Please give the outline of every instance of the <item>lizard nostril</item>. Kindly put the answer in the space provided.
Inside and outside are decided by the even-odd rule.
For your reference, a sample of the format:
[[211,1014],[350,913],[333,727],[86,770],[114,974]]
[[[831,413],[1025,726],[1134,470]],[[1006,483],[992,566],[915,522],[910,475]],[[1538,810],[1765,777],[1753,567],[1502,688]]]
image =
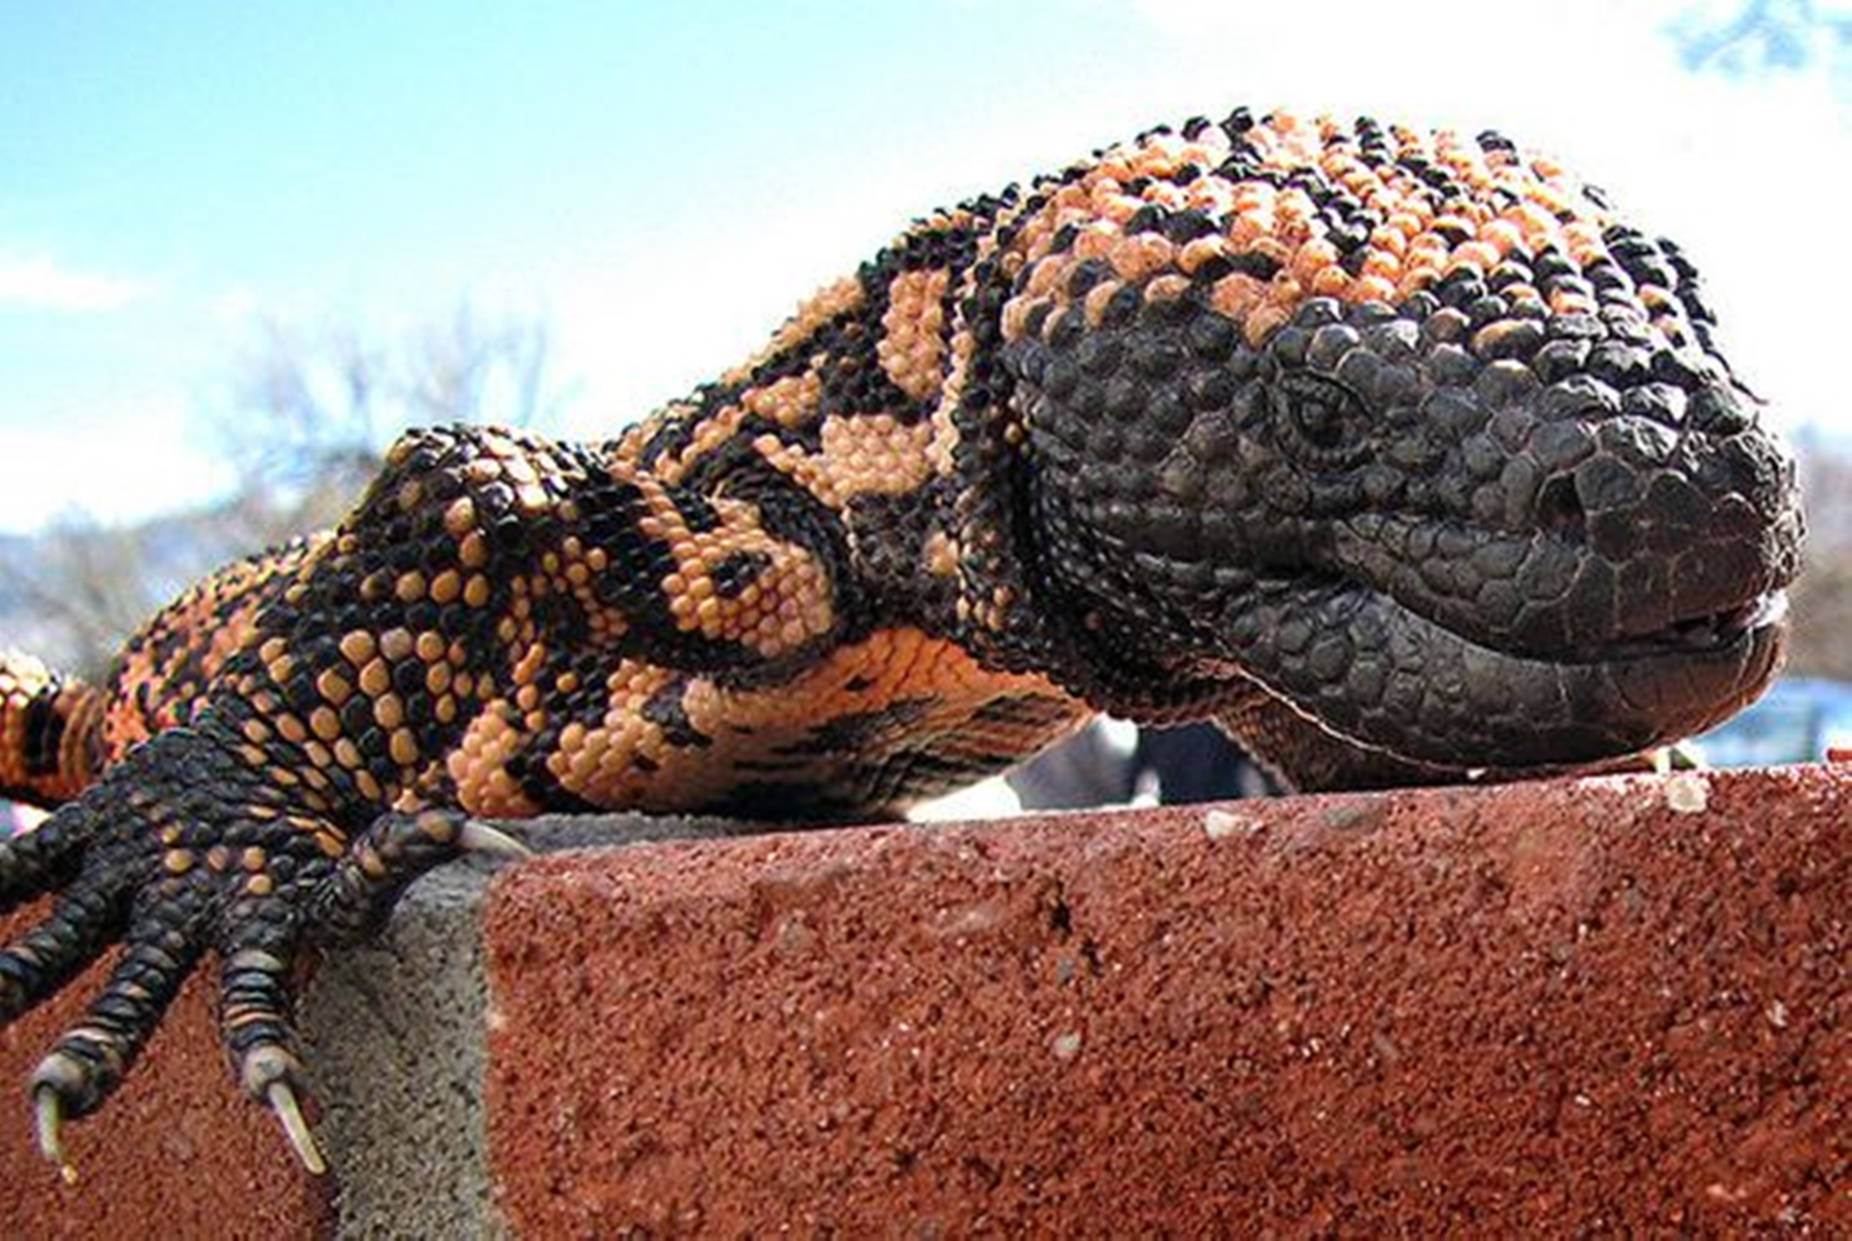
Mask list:
[[1555,537],[1566,541],[1579,543],[1585,541],[1585,513],[1572,478],[1565,475],[1553,479],[1542,488],[1537,503],[1537,523],[1540,529]]

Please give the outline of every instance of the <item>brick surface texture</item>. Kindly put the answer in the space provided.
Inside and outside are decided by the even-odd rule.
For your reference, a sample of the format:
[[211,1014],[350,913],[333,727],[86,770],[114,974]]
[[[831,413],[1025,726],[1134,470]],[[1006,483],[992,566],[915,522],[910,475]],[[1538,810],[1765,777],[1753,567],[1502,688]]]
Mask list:
[[[473,1018],[391,1011],[395,1049],[442,1038],[486,1040],[484,1172],[496,1226],[521,1236],[702,1235],[1276,1235],[1852,1234],[1851,774],[1818,767],[1767,772],[1615,778],[1032,819],[948,828],[874,828],[573,851],[533,860],[476,886],[488,995]],[[340,1229],[337,1196],[368,1161],[331,1150],[337,1177],[319,1183],[294,1169],[268,1118],[235,1093],[215,1043],[208,991],[195,981],[113,1105],[68,1138],[82,1179],[68,1188],[33,1154],[23,1089],[0,1112],[0,1234],[314,1237]],[[75,993],[0,1034],[0,1080],[20,1084],[55,1031],[82,1009]],[[418,1232],[412,1217],[367,1230]]]
[[501,877],[486,920],[494,1021],[488,1124],[508,1219],[525,1235],[598,1236],[638,1224],[655,1233],[943,1236],[1042,1230],[1059,1235],[1559,1234],[1797,1227],[1852,1233],[1852,1030],[1845,974],[1851,912],[1845,778],[1804,775],[1614,779],[1479,791],[1317,798],[1203,811],[1065,817],[973,829],[859,831],[552,858]]

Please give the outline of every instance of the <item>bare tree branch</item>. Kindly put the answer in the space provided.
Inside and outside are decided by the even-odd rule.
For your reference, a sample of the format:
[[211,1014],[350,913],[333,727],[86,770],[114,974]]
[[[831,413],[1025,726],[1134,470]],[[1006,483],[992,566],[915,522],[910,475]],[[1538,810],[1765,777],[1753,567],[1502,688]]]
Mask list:
[[311,330],[276,319],[261,320],[249,348],[233,363],[229,395],[210,428],[239,482],[229,500],[131,527],[102,527],[86,520],[65,520],[40,537],[25,563],[0,565],[16,612],[6,619],[9,641],[30,636],[63,665],[94,676],[102,672],[123,640],[160,604],[219,564],[328,524],[344,513],[378,467],[390,440],[408,426],[452,422],[491,422],[528,426],[544,425],[559,412],[564,398],[550,376],[550,329],[539,317],[486,318],[464,303],[447,319],[382,339],[346,324]]

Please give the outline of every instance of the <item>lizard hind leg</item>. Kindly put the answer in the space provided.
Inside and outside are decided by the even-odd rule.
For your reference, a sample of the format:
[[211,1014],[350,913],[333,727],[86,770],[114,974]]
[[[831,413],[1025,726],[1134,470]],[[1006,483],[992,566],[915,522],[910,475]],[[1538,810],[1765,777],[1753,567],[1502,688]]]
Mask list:
[[166,731],[135,749],[78,799],[56,811],[37,831],[0,843],[0,911],[46,891],[57,893],[47,916],[0,951],[0,1024],[58,992],[116,942],[123,948],[84,1014],[57,1040],[31,1077],[30,1087],[41,1152],[69,1173],[62,1140],[65,1122],[99,1108],[126,1075],[186,979],[208,954],[216,955],[220,1036],[240,1086],[273,1111],[300,1160],[313,1173],[327,1167],[299,1108],[301,1069],[293,1020],[294,988],[310,950],[345,942],[375,926],[414,877],[471,850],[507,855],[524,852],[517,843],[448,809],[384,814],[350,838],[331,812],[305,805],[302,789],[280,786],[211,721]]
[[55,673],[36,658],[15,651],[0,650],[0,796],[48,809],[68,801],[93,782],[103,763],[102,731],[105,695],[82,680]]

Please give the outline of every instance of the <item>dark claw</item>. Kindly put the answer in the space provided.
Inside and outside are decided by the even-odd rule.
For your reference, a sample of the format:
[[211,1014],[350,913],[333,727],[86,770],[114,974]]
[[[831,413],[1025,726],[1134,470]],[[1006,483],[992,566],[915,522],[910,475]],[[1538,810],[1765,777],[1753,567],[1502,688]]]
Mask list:
[[413,814],[392,813],[380,816],[349,848],[310,905],[310,922],[319,937],[338,943],[363,938],[383,924],[397,900],[411,882],[435,866],[473,851],[518,859],[530,853],[521,843],[456,811],[431,809]]
[[74,1183],[76,1179],[75,1169],[65,1158],[62,1142],[63,1104],[56,1088],[43,1087],[34,1089],[33,1094],[37,1143],[42,1156],[58,1168],[63,1179],[68,1183]]
[[279,1045],[267,1044],[254,1049],[243,1058],[239,1069],[240,1079],[249,1093],[265,1102],[276,1116],[294,1152],[307,1171],[316,1175],[326,1173],[327,1165],[299,1107],[296,1086],[301,1070],[299,1061]]

